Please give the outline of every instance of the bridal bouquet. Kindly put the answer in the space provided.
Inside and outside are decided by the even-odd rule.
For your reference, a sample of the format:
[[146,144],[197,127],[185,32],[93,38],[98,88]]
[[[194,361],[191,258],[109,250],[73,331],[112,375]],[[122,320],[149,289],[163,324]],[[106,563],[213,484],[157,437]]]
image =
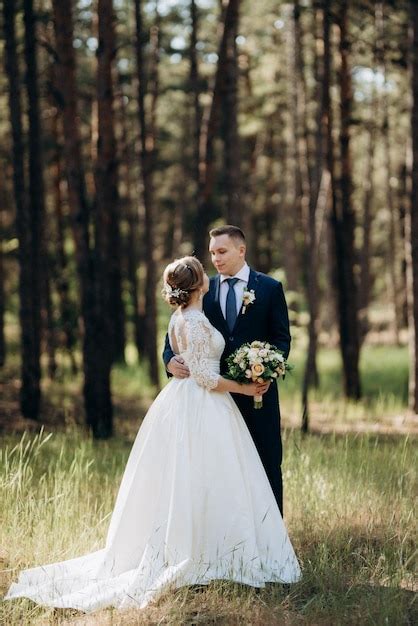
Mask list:
[[[245,343],[226,359],[227,369],[226,377],[241,383],[253,382],[273,381],[281,376],[284,378],[286,372],[292,369],[291,365],[287,363],[283,353],[275,346],[265,342],[257,341],[250,343]],[[254,396],[254,407],[258,409],[263,406],[262,396]]]

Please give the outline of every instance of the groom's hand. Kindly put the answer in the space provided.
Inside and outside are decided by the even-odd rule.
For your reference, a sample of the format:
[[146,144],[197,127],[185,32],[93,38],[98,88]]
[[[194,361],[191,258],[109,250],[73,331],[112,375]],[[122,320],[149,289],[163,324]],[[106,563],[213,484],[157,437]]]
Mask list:
[[190,372],[188,367],[184,364],[184,360],[182,357],[174,355],[171,359],[168,364],[166,368],[168,372],[172,374],[174,377],[182,379],[190,376]]
[[269,381],[265,381],[261,383],[258,383],[257,386],[257,395],[261,395],[265,394],[268,390],[270,386],[271,382]]

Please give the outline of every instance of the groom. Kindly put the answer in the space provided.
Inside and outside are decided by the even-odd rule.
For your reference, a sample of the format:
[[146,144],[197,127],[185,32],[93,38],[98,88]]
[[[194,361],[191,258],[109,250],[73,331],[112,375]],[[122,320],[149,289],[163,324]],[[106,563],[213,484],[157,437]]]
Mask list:
[[[258,272],[248,266],[245,259],[246,251],[245,236],[241,229],[235,226],[227,225],[210,230],[209,252],[218,275],[210,279],[210,288],[203,301],[203,310],[209,321],[223,334],[226,344],[221,360],[221,374],[226,372],[226,358],[244,343],[256,340],[271,342],[288,356],[291,341],[287,307],[281,283],[266,275]],[[277,383],[265,384],[266,391],[263,395],[263,408],[254,410],[252,397],[239,394],[231,394],[243,416],[260,456],[280,510],[283,515],[282,476],[281,472],[282,446],[280,431],[280,416]],[[173,354],[167,336],[163,356],[167,371],[175,377],[182,378],[189,376],[189,371],[182,358]],[[243,292],[254,290],[255,300],[243,309]]]

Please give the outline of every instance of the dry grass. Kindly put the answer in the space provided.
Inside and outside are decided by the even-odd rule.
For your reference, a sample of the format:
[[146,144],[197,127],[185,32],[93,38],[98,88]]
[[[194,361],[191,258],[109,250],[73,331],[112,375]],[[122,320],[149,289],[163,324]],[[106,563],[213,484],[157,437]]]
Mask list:
[[[286,522],[303,570],[302,580],[289,588],[272,584],[260,590],[222,581],[197,589],[185,588],[168,593],[156,603],[141,611],[120,611],[109,609],[87,616],[76,611],[44,609],[26,600],[5,601],[0,610],[0,623],[13,625],[30,624],[247,624],[259,625],[338,624],[415,624],[418,617],[414,603],[416,588],[414,578],[416,538],[413,534],[416,440],[412,438],[363,435],[310,436],[302,440],[297,432],[287,431],[284,438],[285,448]],[[115,495],[131,444],[122,438],[96,444],[76,431],[48,435],[7,437],[1,455],[1,540],[3,570],[0,581],[1,591],[5,590],[21,568],[71,557],[103,546]]]
[[[417,420],[406,412],[407,349],[377,346],[364,348],[362,355],[364,399],[358,404],[342,400],[340,359],[336,350],[322,350],[320,356],[321,387],[312,395],[312,434],[302,439],[297,429],[300,422],[300,381],[303,370],[303,349],[294,349],[291,356],[296,368],[281,387],[281,399],[284,442],[285,521],[304,572],[301,581],[287,589],[280,585],[269,585],[260,591],[221,580],[199,589],[185,588],[173,591],[142,611],[108,609],[89,615],[69,610],[52,610],[22,599],[1,604],[0,623],[12,626],[31,624],[134,624],[303,625],[315,626],[347,624],[402,626],[418,623],[416,600],[416,496]],[[119,482],[140,421],[155,392],[149,385],[145,372],[134,366],[116,368],[113,374],[117,436],[112,441],[95,443],[83,433],[79,378],[65,373],[55,382],[45,380],[44,433],[36,434],[40,426],[19,418],[16,362],[10,359],[0,382],[0,427],[4,434],[0,458],[0,592],[4,592],[21,568],[76,556],[102,547]]]

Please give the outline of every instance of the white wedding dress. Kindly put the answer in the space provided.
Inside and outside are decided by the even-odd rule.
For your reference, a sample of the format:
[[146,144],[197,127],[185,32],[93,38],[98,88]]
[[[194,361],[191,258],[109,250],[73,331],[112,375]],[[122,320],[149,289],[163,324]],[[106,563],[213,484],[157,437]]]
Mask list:
[[155,399],[140,428],[127,463],[112,515],[105,548],[77,558],[22,571],[18,582],[11,585],[5,599],[27,597],[40,604],[56,607],[70,607],[89,612],[105,607],[143,607],[170,588],[193,584],[205,584],[215,579],[226,579],[262,588],[267,581],[290,583],[299,580],[300,569],[264,469],[243,418],[230,394],[211,391],[217,385],[220,357],[224,348],[224,339],[199,310],[178,310],[171,318],[169,329],[170,341],[189,365],[191,376],[185,379],[172,378]]

